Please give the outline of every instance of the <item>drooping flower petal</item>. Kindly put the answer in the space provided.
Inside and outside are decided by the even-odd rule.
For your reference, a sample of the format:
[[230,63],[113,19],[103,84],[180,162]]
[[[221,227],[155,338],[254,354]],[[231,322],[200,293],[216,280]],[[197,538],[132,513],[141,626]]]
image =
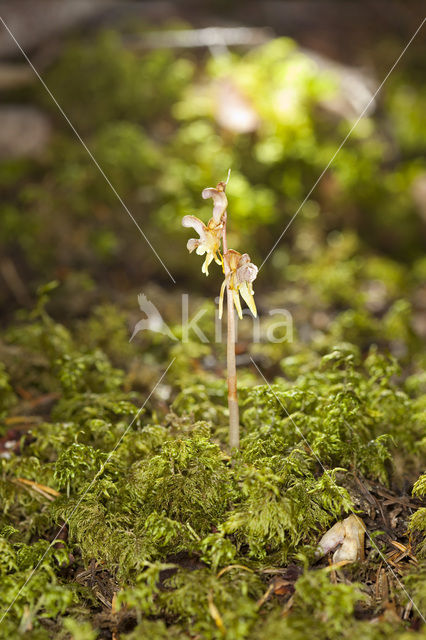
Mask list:
[[223,305],[224,293],[227,282],[227,279],[225,278],[221,286],[219,301],[219,319],[222,319],[223,311]]
[[190,253],[191,253],[196,249],[199,247],[200,241],[200,240],[193,238],[192,238],[188,240],[187,244],[187,248]]
[[206,253],[206,257],[202,267],[202,273],[205,273],[206,276],[210,275],[209,274],[208,268],[214,257],[214,255],[210,252],[207,251]]
[[257,317],[257,311],[253,295],[254,291],[250,282],[243,282],[239,287],[239,292],[249,308],[254,317]]
[[224,189],[225,187],[225,183],[219,182],[216,188],[207,188],[202,191],[202,195],[203,199],[212,198],[214,203],[213,212],[213,219],[217,225],[221,223],[222,217],[225,212],[227,208],[228,202]]
[[242,283],[247,282],[251,283],[256,279],[258,271],[258,267],[250,262],[250,256],[247,254],[243,254],[239,260],[235,275],[235,281],[238,286]]
[[207,227],[200,219],[192,215],[185,215],[182,219],[182,226],[187,228],[191,227],[195,229],[200,236],[204,233]]
[[188,239],[187,248],[190,253],[195,250],[198,255],[202,255],[207,254],[202,267],[202,272],[208,275],[208,268],[213,259],[219,264],[221,264],[218,253],[220,247],[221,233],[221,228],[216,225],[212,218],[209,222],[207,226],[199,219],[191,215],[185,215],[182,220],[183,227],[193,227],[201,237]]
[[230,273],[235,273],[239,265],[240,260],[242,256],[241,255],[238,251],[231,249],[229,249],[226,253],[226,264],[228,265]]
[[235,307],[238,315],[241,320],[242,318],[242,310],[238,291],[234,289],[231,289],[232,294]]
[[239,297],[240,293],[253,315],[257,318],[257,311],[253,295],[254,293],[252,283],[255,279],[259,270],[254,264],[250,262],[250,257],[247,253],[242,255],[238,252],[234,250],[228,250],[222,259],[224,259],[226,275],[221,291],[221,295],[219,305],[219,318],[222,318],[223,302],[223,291],[226,284],[228,284],[233,296],[233,299],[239,318],[242,319],[242,311]]

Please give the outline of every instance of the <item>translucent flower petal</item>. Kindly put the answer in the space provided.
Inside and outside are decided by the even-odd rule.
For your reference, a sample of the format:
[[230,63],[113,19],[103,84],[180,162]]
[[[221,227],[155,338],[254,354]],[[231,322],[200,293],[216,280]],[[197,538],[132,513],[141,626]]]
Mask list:
[[233,297],[234,304],[238,314],[239,318],[241,319],[243,318],[242,314],[242,310],[238,291],[234,290],[236,289],[231,289],[231,290]]
[[224,293],[227,281],[226,279],[225,279],[222,284],[220,292],[219,303],[219,319],[222,319],[223,313],[223,305]]
[[228,250],[224,256],[225,270],[227,274],[225,281],[229,281],[229,286],[233,294],[234,303],[241,320],[242,314],[241,305],[239,297],[240,293],[254,317],[257,317],[257,311],[253,295],[253,288],[251,283],[255,280],[259,269],[250,261],[250,257],[247,253],[242,255],[238,252],[234,250]]
[[202,195],[203,199],[212,198],[214,203],[213,212],[213,219],[217,225],[220,223],[223,215],[225,213],[228,203],[227,198],[224,191],[223,186],[219,186],[223,183],[219,183],[218,188],[207,188],[203,190]]
[[190,253],[191,253],[196,249],[197,249],[200,243],[200,240],[193,238],[192,238],[188,240],[187,244],[187,248]]
[[250,262],[250,256],[247,254],[243,254],[240,259],[236,271],[235,278],[235,282],[237,286],[245,282],[251,283],[256,279],[258,271],[258,267]]
[[187,244],[187,248],[190,253],[194,251],[199,255],[207,254],[202,268],[202,272],[208,275],[208,268],[213,259],[219,264],[222,264],[218,254],[220,246],[222,228],[216,224],[212,218],[206,226],[201,220],[194,216],[190,215],[185,215],[182,220],[183,227],[192,227],[197,231],[200,237],[199,239],[193,238],[188,240]]
[[214,255],[210,252],[206,252],[206,257],[202,267],[202,272],[207,276],[209,275],[208,268],[213,259]]
[[255,303],[253,296],[253,289],[251,283],[244,282],[239,286],[238,290],[244,300],[252,313],[254,317],[257,317],[257,311]]
[[192,215],[185,215],[182,219],[182,226],[187,228],[190,227],[194,228],[197,233],[201,236],[204,234],[207,228],[203,222],[198,218]]

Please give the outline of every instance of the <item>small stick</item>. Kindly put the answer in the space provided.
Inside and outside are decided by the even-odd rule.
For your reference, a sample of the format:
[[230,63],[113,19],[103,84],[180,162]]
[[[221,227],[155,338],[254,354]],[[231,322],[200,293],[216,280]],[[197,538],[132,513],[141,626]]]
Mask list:
[[[230,444],[231,449],[239,447],[239,411],[237,393],[236,359],[235,350],[235,321],[234,304],[232,292],[230,288],[229,278],[226,286],[227,294],[227,371],[228,393],[228,401],[230,428],[229,432]],[[223,245],[225,278],[229,275],[230,271],[226,256],[228,250],[227,245],[227,212],[225,212],[223,219],[222,241]]]
[[25,486],[32,489],[40,494],[44,497],[51,501],[54,501],[56,497],[60,496],[60,493],[53,489],[49,487],[39,483],[23,478],[15,478],[11,481],[16,484]]

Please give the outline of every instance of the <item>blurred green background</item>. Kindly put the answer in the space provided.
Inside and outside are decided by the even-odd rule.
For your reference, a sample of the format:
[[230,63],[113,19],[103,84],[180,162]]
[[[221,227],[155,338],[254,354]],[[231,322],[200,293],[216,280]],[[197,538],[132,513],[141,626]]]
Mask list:
[[[371,98],[413,31],[414,18],[398,30],[384,23],[382,37],[362,38],[357,21],[347,47],[338,39],[338,25],[333,25],[335,41],[318,28],[315,51],[302,28],[290,22],[292,38],[276,35],[286,29],[263,23],[258,25],[227,24],[218,4],[207,3],[217,14],[220,28],[203,30],[199,12],[191,23],[167,14],[151,23],[144,19],[143,3],[128,3],[139,6],[139,12],[123,11],[108,22],[99,20],[56,37],[55,46],[35,48],[35,61],[49,88],[173,276],[173,282],[38,79],[2,83],[3,110],[21,115],[1,153],[0,174],[1,299],[3,324],[10,322],[17,307],[32,307],[37,286],[55,279],[61,284],[51,304],[59,319],[84,316],[96,304],[113,301],[126,306],[137,292],[158,285],[156,303],[163,311],[169,297],[183,291],[210,297],[219,293],[220,272],[207,280],[200,272],[201,260],[186,253],[187,230],[181,228],[181,217],[190,212],[208,221],[211,206],[201,199],[201,190],[225,178],[229,167],[233,173],[228,187],[230,246],[249,252],[255,264],[261,264],[370,100],[366,112],[261,270],[255,286],[260,309],[280,305],[302,307],[310,326],[328,322],[314,317],[318,309],[340,318],[340,337],[353,340],[363,334],[377,340],[385,325],[398,326],[403,316],[405,331],[425,337],[426,261],[424,254],[426,210],[426,92],[423,84],[424,38],[420,33],[376,98]],[[242,19],[245,7],[236,3],[234,10]],[[344,9],[340,19],[349,21]]]

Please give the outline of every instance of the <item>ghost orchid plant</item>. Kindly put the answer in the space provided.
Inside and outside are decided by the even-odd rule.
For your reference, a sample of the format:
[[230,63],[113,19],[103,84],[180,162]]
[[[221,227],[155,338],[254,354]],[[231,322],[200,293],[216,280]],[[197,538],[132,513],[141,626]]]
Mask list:
[[240,319],[242,319],[241,296],[255,317],[257,312],[253,296],[253,288],[252,284],[257,275],[258,269],[250,260],[248,253],[242,254],[232,249],[228,249],[227,240],[227,210],[228,202],[225,192],[229,177],[228,173],[228,180],[217,184],[216,188],[205,188],[201,194],[204,199],[213,198],[213,210],[212,217],[206,225],[199,219],[191,215],[184,216],[181,223],[185,227],[192,227],[200,237],[188,239],[187,247],[190,253],[195,250],[198,255],[205,255],[202,272],[208,275],[208,268],[212,261],[222,266],[224,277],[220,292],[219,311],[219,318],[223,317],[223,301],[225,289],[227,293],[227,368],[229,423],[229,439],[231,448],[239,448],[239,411],[237,395],[237,387],[235,345],[235,321],[234,306]]

